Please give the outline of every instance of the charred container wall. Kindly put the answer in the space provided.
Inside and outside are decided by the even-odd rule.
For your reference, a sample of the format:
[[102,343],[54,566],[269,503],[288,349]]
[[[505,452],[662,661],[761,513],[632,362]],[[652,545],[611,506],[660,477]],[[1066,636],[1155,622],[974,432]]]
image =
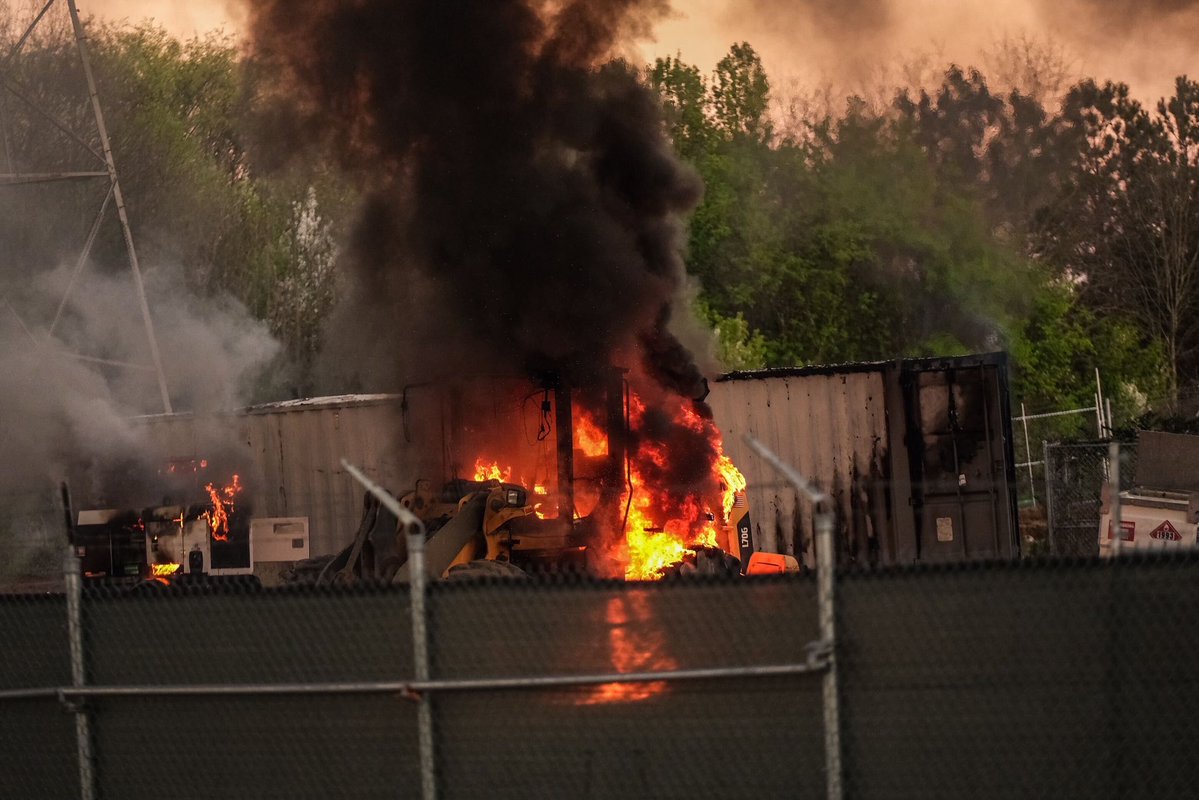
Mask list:
[[743,441],[746,434],[759,439],[832,496],[838,524],[839,561],[849,564],[881,564],[1015,558],[1020,554],[1006,354],[996,354],[729,373],[713,384],[709,402],[725,437],[725,449],[747,477],[755,543],[759,549],[793,554],[813,567],[813,507],[752,453]]

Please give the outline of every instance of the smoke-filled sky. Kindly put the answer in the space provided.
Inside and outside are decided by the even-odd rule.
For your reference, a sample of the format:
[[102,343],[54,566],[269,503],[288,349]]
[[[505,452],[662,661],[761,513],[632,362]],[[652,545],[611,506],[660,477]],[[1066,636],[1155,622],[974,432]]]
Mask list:
[[[1028,36],[1060,46],[1071,60],[1074,74],[1127,81],[1135,93],[1150,100],[1169,92],[1175,75],[1197,73],[1194,44],[1199,38],[1199,0],[863,0],[673,0],[674,17],[657,24],[654,41],[642,45],[645,58],[681,52],[684,58],[708,71],[735,41],[748,40],[758,48],[777,84],[785,85],[796,79],[802,84],[830,83],[856,88],[880,73],[921,55],[934,55],[934,62],[987,63],[986,51],[1004,36]],[[82,0],[81,11],[111,18],[155,18],[180,36],[220,27],[240,33],[246,16],[238,0]]]

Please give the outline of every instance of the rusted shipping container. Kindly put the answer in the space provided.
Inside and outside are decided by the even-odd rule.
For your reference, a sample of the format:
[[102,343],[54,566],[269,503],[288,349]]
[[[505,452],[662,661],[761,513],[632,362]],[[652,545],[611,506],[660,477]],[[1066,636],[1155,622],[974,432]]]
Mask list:
[[725,437],[725,449],[746,476],[757,547],[792,554],[812,565],[813,508],[746,446],[744,436],[754,436],[830,494],[837,517],[841,563],[889,564],[1018,557],[1019,545],[1006,355],[996,354],[730,373],[713,384],[709,402]]

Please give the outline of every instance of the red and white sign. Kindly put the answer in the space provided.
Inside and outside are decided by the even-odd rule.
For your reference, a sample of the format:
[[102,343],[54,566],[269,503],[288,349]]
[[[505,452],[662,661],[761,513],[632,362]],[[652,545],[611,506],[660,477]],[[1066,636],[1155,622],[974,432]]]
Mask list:
[[1172,524],[1169,520],[1165,520],[1158,526],[1151,531],[1149,535],[1152,539],[1164,541],[1171,541],[1178,542],[1182,540],[1182,535]]
[[[1121,520],[1120,524],[1121,530],[1121,540],[1125,542],[1133,542],[1135,538],[1135,531],[1136,525],[1135,521],[1129,520]],[[1109,520],[1107,535],[1108,540],[1112,540],[1112,526]]]

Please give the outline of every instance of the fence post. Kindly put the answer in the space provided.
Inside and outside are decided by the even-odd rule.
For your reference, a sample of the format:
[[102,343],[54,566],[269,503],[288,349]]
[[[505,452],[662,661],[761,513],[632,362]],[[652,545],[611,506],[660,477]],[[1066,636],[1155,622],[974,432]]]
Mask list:
[[1024,403],[1021,401],[1021,419],[1023,427],[1026,449],[1026,459],[1029,477],[1029,486],[1033,505],[1036,506],[1035,484],[1035,480],[1031,455],[1031,446],[1028,427],[1028,419]]
[[821,641],[827,649],[828,665],[822,680],[822,696],[826,766],[827,796],[829,800],[840,800],[842,793],[840,723],[836,654],[835,609],[835,564],[833,530],[834,515],[830,510],[816,514],[815,527],[817,542],[817,566],[819,621]]
[[[409,571],[410,605],[413,638],[414,680],[419,683],[427,682],[430,678],[426,607],[425,541],[425,528],[423,522],[410,511],[400,505],[393,496],[342,458],[341,465],[404,525],[406,530]],[[432,712],[430,692],[419,693],[418,702],[418,737],[422,800],[436,800],[436,778]]]
[[[410,602],[413,630],[415,679],[419,682],[429,681],[430,677],[426,603],[426,578],[424,562],[425,532],[423,525],[408,524],[407,536],[410,571]],[[418,709],[418,726],[421,772],[421,795],[424,800],[436,800],[436,785],[431,698],[430,692],[424,692],[420,695]]]
[[1121,507],[1120,502],[1120,443],[1114,441],[1109,444],[1109,481],[1111,493],[1110,533],[1112,537],[1112,546],[1111,553],[1113,557],[1119,557],[1122,543]]
[[[77,689],[85,687],[86,679],[82,633],[81,592],[81,573],[79,561],[72,546],[68,546],[63,562],[66,596],[72,687]],[[84,800],[92,800],[95,796],[93,753],[91,745],[90,722],[83,699],[77,698],[70,702],[75,716],[76,742],[80,790],[80,797]]]
[[808,497],[815,510],[815,522],[817,566],[818,619],[821,638],[820,645],[825,654],[826,664],[822,682],[823,719],[826,769],[827,800],[841,800],[843,794],[839,704],[836,653],[835,616],[835,549],[833,532],[835,516],[831,510],[820,511],[820,506],[830,501],[829,497],[757,440],[747,434],[744,438],[748,446],[791,484],[799,494]]
[[1053,473],[1050,460],[1051,446],[1049,441],[1043,442],[1045,483],[1045,500],[1047,535],[1050,555],[1057,555],[1057,551],[1054,533],[1053,504]]

